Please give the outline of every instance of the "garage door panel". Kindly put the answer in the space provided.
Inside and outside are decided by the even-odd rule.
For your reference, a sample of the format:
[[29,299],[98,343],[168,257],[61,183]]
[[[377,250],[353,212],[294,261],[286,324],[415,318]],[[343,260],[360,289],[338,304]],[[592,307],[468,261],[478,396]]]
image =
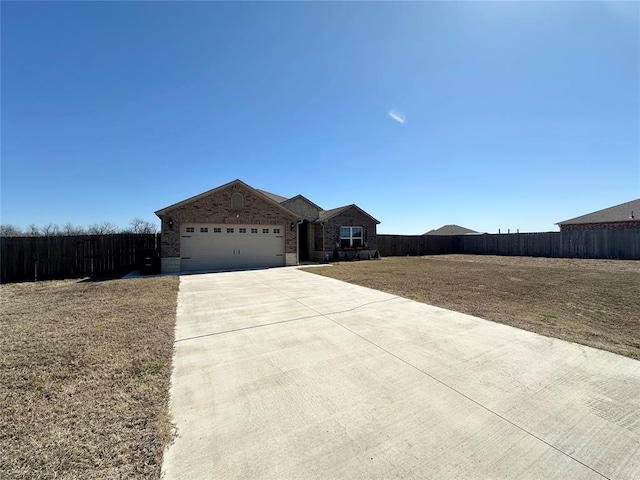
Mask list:
[[202,224],[186,224],[181,227],[181,270],[186,271],[231,268],[242,268],[275,267],[284,265],[284,230],[282,226],[274,225],[238,225]]

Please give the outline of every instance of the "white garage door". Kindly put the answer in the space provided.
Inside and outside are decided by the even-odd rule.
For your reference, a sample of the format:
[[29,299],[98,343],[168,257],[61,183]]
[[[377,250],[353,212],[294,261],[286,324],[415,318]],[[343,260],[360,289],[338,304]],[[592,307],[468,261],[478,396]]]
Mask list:
[[279,225],[240,225],[198,224],[182,224],[181,229],[181,270],[186,271],[234,268],[248,268],[284,266],[285,260],[284,227]]

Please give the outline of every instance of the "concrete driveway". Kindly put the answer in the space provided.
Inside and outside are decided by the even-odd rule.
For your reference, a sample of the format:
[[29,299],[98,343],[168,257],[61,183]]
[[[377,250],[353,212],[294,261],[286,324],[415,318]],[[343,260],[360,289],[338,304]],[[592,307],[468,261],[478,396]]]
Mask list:
[[389,479],[483,479],[640,479],[640,362],[606,352],[550,338],[290,268],[268,270],[181,276],[171,396],[171,409],[179,436],[166,452],[163,467],[164,479]]

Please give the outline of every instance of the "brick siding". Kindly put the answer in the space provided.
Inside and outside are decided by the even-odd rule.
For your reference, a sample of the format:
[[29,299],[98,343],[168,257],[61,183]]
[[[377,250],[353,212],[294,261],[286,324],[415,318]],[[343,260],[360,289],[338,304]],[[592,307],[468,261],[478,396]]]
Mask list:
[[[297,222],[297,217],[287,212],[265,199],[254,191],[250,190],[239,184],[232,184],[226,188],[197,199],[187,204],[176,207],[164,213],[161,217],[162,227],[161,258],[180,257],[180,225],[186,223],[246,224],[255,225],[283,225],[285,238],[285,254],[289,262],[297,252],[297,229],[290,230],[289,226],[291,222]],[[231,195],[236,192],[242,193],[244,200],[244,206],[242,210],[231,210]],[[169,219],[173,220],[173,229],[169,228]]]
[[[368,250],[377,250],[377,225],[371,217],[365,215],[355,208],[352,208],[330,219],[322,225],[316,223],[315,234],[315,251],[326,252],[332,253],[340,239],[339,227],[343,226],[362,226],[365,230],[365,240]],[[323,243],[323,227],[324,229],[324,246]]]
[[596,223],[572,224],[560,225],[560,230],[563,232],[584,231],[593,230],[640,230],[640,219],[618,222]]

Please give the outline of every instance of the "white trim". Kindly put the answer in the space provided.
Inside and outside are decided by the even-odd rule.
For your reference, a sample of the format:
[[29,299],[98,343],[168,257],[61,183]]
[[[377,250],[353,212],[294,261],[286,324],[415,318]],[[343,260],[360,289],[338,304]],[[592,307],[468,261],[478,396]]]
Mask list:
[[[354,225],[350,226],[342,225],[338,228],[340,229],[339,234],[339,241],[341,249],[342,247],[342,241],[348,239],[349,241],[349,247],[354,248],[354,244],[354,240],[360,240],[361,244],[355,247],[364,247],[364,226],[356,226]],[[346,228],[350,229],[350,235],[347,237],[342,235],[342,229]],[[360,236],[354,236],[353,229],[360,229]]]
[[[181,225],[182,232],[186,233],[187,228],[196,230],[180,236],[180,248],[179,267],[180,271],[191,271],[232,268],[245,268],[276,267],[285,265],[285,251],[286,247],[284,235],[275,233],[274,230],[284,228],[282,224],[264,225],[260,227],[269,230],[268,234],[257,235],[250,233],[252,228],[258,228],[254,225],[246,224],[218,224],[194,223]],[[220,234],[213,229],[221,229]]]

